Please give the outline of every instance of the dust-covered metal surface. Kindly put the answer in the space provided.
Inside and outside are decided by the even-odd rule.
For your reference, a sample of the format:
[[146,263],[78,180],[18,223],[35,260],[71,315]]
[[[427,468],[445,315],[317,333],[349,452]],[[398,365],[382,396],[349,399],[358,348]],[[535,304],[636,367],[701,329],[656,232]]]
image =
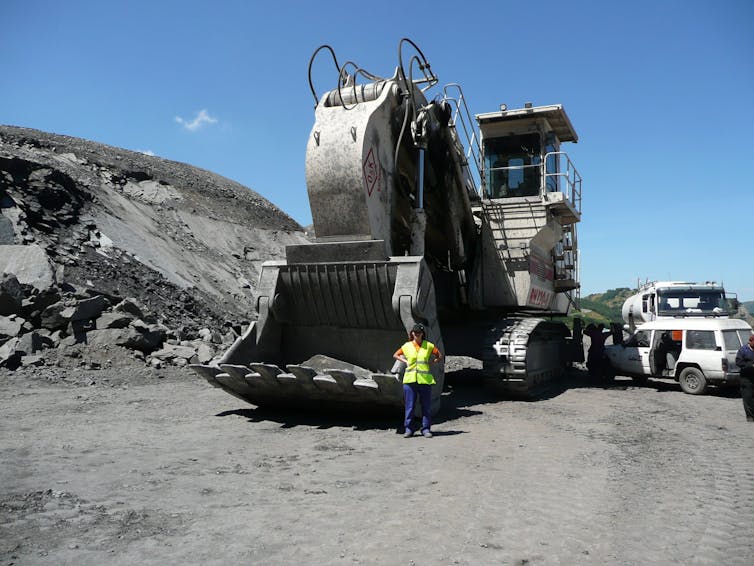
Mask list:
[[247,365],[222,364],[218,366],[202,365],[189,366],[205,378],[210,384],[252,404],[259,405],[267,404],[315,407],[322,404],[331,404],[368,409],[399,407],[403,404],[402,386],[396,375],[382,373],[371,373],[365,377],[357,377],[354,372],[335,368],[320,370],[301,365],[291,365],[285,368],[270,364],[251,364]]

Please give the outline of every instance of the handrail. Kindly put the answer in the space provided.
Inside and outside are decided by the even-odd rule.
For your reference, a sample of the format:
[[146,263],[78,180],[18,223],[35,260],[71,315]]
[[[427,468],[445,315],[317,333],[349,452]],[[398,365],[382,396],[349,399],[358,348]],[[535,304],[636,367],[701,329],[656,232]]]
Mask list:
[[[449,83],[443,87],[443,100],[451,104],[454,108],[450,123],[458,130],[459,122],[463,134],[466,147],[466,152],[465,156],[467,163],[473,162],[475,167],[469,167],[470,176],[474,185],[474,189],[478,195],[483,185],[483,172],[481,166],[481,149],[479,144],[480,136],[473,120],[460,84],[456,83]],[[452,91],[457,91],[454,98]]]
[[[541,165],[543,171],[544,189],[547,190],[547,178],[553,178],[560,192],[563,192],[567,201],[571,203],[575,210],[580,214],[581,212],[581,191],[582,179],[566,152],[560,151],[546,153],[544,161]],[[554,172],[547,172],[548,158],[552,156],[557,160]],[[565,189],[560,191],[560,178],[564,179]]]

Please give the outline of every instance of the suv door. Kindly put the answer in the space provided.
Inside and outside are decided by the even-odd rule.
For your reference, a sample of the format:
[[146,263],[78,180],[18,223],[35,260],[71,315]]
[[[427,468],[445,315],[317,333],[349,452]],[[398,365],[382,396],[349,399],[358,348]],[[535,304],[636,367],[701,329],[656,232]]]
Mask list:
[[723,377],[722,370],[722,366],[723,348],[717,344],[714,330],[686,330],[685,337],[683,357],[688,361],[697,364],[701,369],[707,379],[719,379]]
[[626,343],[624,355],[625,370],[631,374],[642,375],[651,375],[650,368],[649,356],[651,340],[651,331],[647,330],[639,330],[633,335],[632,335]]
[[741,346],[747,343],[750,332],[739,329],[722,330],[723,344],[723,355],[726,359],[728,363],[728,372],[730,373],[739,374],[739,369],[735,364],[736,355]]

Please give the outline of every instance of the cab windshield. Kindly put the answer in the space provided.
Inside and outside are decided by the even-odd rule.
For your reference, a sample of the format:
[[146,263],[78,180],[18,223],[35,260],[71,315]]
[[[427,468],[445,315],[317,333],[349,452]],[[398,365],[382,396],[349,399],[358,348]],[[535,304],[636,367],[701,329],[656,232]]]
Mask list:
[[491,198],[499,198],[529,196],[538,196],[540,192],[541,162],[541,143],[539,134],[514,135],[485,140],[484,146],[485,166],[488,190]]
[[698,290],[686,289],[669,289],[658,291],[658,315],[695,315],[706,316],[727,314],[727,306],[722,291],[703,289]]

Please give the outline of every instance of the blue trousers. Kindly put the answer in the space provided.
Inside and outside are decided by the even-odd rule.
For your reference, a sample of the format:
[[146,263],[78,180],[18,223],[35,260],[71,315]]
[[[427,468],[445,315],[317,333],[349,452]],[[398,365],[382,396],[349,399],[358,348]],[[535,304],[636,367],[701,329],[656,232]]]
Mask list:
[[431,425],[430,410],[431,412],[431,385],[412,383],[408,384],[403,384],[405,407],[405,413],[404,424],[407,429],[411,429],[411,424],[416,404],[417,397],[421,405],[422,421],[422,431],[430,429]]

